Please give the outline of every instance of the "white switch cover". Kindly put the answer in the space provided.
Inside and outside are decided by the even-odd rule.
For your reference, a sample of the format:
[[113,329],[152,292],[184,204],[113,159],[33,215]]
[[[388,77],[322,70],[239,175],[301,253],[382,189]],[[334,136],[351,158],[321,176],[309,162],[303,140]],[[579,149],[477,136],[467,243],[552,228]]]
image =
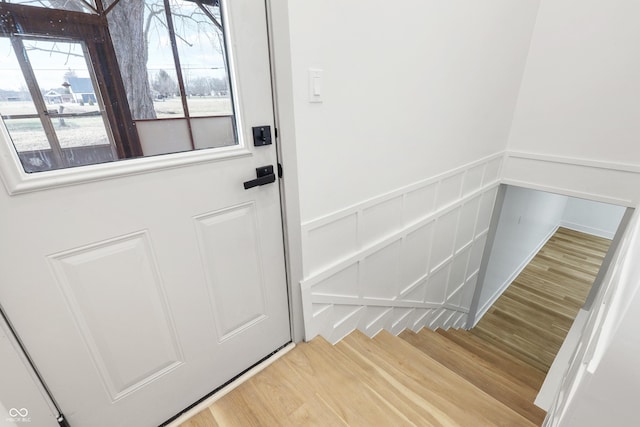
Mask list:
[[323,103],[322,95],[323,97],[323,80],[322,76],[323,70],[319,69],[309,69],[309,103]]

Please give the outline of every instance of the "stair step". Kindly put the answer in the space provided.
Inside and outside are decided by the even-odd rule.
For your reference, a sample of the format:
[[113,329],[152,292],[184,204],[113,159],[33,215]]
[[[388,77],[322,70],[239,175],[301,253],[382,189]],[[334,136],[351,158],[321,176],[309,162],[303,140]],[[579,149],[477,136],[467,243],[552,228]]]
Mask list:
[[[492,391],[481,381],[494,381],[506,389],[516,389],[529,397],[532,391],[525,385],[514,379],[505,380],[501,374],[481,373],[485,369],[490,370],[489,362],[478,361],[478,356],[446,339],[444,334],[459,335],[453,331],[436,333],[425,331],[439,345],[443,346],[443,352],[432,357],[402,339],[384,331],[372,339],[356,330],[334,346],[319,336],[307,343],[302,343],[260,372],[214,403],[181,427],[242,425],[265,426],[277,425],[282,426],[449,426],[453,427],[480,426],[529,427],[541,424],[540,414],[524,413],[513,406],[520,403],[516,398],[506,399],[500,394],[498,400],[484,390]],[[444,352],[460,360],[457,367],[443,359]],[[465,364],[480,367],[466,371],[458,369]],[[479,344],[473,343],[471,348],[480,348]],[[491,352],[485,348],[480,352]]]
[[546,376],[545,372],[538,369],[496,346],[484,340],[465,330],[452,330],[446,331],[438,330],[437,333],[456,343],[460,346],[468,350],[489,363],[496,369],[512,376],[536,390],[539,390],[543,383]]
[[394,394],[402,395],[430,415],[432,421],[428,424],[469,426],[475,425],[510,426],[528,426],[537,425],[494,398],[435,360],[401,339],[383,331],[371,340],[360,332],[352,333],[335,346],[351,359],[360,359],[360,363],[368,363],[376,373],[384,378],[392,389]]
[[[539,353],[539,348],[532,345],[524,338],[517,334],[513,334],[509,331],[500,330],[503,327],[507,328],[510,326],[508,322],[504,320],[497,321],[493,318],[487,318],[484,325],[478,325],[472,330],[472,334],[481,339],[526,362],[540,371],[547,372],[555,356],[550,354],[545,357]],[[491,328],[484,328],[485,324]]]
[[309,343],[296,347],[300,351],[292,352],[291,357],[284,358],[288,365],[295,371],[310,390],[315,390],[315,398],[325,402],[345,425],[354,426],[393,425],[412,425],[408,417],[387,401],[388,392],[383,389],[376,389],[371,386],[369,381],[362,381],[370,374],[357,363],[352,360],[322,338],[318,337]]
[[429,330],[423,330],[419,333],[405,331],[399,336],[401,338],[485,392],[537,425],[541,425],[547,413],[533,404],[538,391],[514,377],[504,371],[496,370],[492,363],[488,362],[442,335]]

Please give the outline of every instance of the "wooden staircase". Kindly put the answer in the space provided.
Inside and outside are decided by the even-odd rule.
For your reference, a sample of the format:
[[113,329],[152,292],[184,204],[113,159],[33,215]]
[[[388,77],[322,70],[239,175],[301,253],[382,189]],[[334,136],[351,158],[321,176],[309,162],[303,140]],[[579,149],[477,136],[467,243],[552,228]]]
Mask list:
[[357,330],[334,346],[320,337],[299,345],[259,373],[185,423],[180,427],[249,426],[473,426],[540,426],[546,413],[532,404],[546,374],[464,330],[434,332],[424,329],[418,333],[407,331],[396,337],[384,331],[372,339]]
[[560,228],[525,269],[471,331],[460,330],[432,331],[426,328],[417,333],[406,330],[397,337],[383,330],[373,340],[357,330],[333,346],[320,337],[299,345],[268,367],[185,423],[181,427],[248,426],[403,426],[462,426],[467,427],[508,426],[513,427],[541,425],[546,413],[533,404],[547,372],[579,309],[583,304],[611,241]]

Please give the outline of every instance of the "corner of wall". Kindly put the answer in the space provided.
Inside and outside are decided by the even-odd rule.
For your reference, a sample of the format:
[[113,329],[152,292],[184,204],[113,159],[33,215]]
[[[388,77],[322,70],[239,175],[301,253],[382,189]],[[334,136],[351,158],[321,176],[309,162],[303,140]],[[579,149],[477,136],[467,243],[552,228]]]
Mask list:
[[531,31],[528,45],[525,56],[526,56],[520,76],[518,88],[518,94],[515,100],[512,111],[505,149],[505,150],[509,150],[512,139],[512,132],[517,111],[520,103],[523,84],[529,65],[530,52],[531,52],[534,39],[538,25],[539,18],[543,0],[538,0],[538,4],[536,12],[536,17],[531,28]]

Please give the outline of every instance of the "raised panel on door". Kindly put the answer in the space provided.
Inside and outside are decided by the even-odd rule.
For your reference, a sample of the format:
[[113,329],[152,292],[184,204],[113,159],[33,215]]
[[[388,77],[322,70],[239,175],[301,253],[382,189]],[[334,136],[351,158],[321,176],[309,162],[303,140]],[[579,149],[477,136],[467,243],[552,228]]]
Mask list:
[[147,233],[142,232],[48,256],[58,285],[96,367],[112,401],[117,400],[183,364],[184,359],[167,302],[163,286],[148,239]]
[[[267,313],[263,265],[264,261],[260,249],[257,215],[257,208],[253,202],[204,215],[196,218],[202,261],[206,273],[207,285],[214,314],[218,338],[221,342],[264,319]],[[234,286],[223,286],[228,277],[234,277]]]

